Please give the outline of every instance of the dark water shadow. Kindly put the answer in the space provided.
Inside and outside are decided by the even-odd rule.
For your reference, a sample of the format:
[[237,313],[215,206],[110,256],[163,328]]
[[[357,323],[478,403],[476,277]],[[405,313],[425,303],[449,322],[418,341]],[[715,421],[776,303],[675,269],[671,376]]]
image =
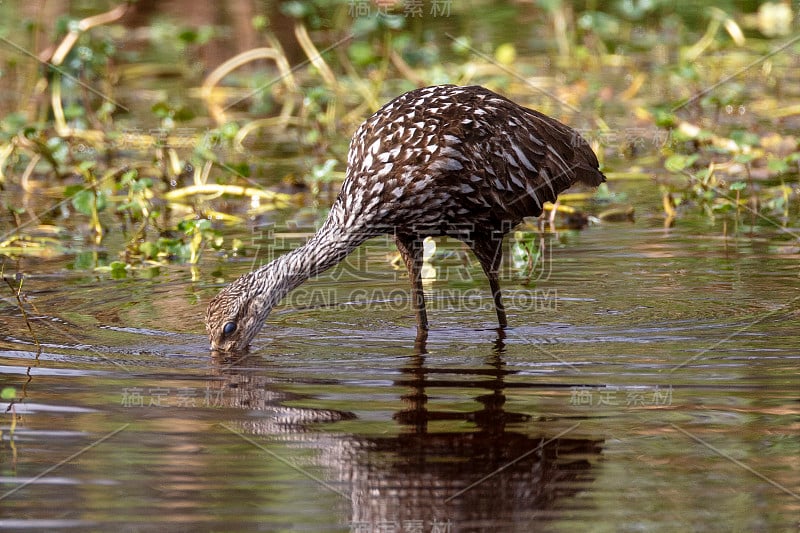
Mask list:
[[[353,424],[365,423],[350,411],[285,407],[286,401],[303,404],[304,395],[280,391],[280,384],[267,376],[258,357],[248,356],[235,360],[218,359],[219,386],[233,389],[224,397],[229,398],[231,407],[271,411],[273,416],[236,422],[237,431],[315,450],[314,466],[321,469],[326,485],[342,495],[341,520],[355,530],[372,530],[392,526],[399,531],[409,527],[443,527],[442,531],[510,530],[555,518],[564,503],[593,482],[592,465],[602,451],[603,440],[582,438],[574,431],[579,425],[570,420],[544,420],[534,414],[515,412],[506,408],[506,378],[517,372],[507,369],[504,360],[505,344],[500,336],[487,351],[486,364],[477,369],[431,367],[427,362],[426,340],[418,338],[412,355],[408,357],[393,385],[408,390],[400,398],[405,407],[392,415],[398,431],[385,435],[352,432]],[[449,388],[474,389],[479,409],[458,411],[437,406],[436,393]],[[348,431],[339,431],[335,423],[345,421]]]

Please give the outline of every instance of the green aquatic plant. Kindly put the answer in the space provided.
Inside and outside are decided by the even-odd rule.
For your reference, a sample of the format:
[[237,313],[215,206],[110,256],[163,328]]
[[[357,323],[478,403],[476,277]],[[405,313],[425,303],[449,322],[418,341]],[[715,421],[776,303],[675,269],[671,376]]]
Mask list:
[[65,188],[65,196],[71,199],[72,206],[79,212],[90,217],[90,229],[95,244],[100,244],[103,238],[104,232],[100,219],[100,214],[107,206],[107,196],[101,185],[102,180],[98,181],[94,173],[95,161],[83,161],[76,166],[76,170],[83,176],[84,183],[75,185],[70,185]]
[[[0,185],[6,187],[4,206],[13,227],[0,244],[6,255],[63,254],[81,246],[104,251],[94,261],[74,260],[75,268],[110,268],[119,275],[169,262],[191,264],[213,249],[222,257],[242,248],[211,233],[226,223],[242,224],[247,217],[292,205],[299,197],[275,189],[285,186],[310,192],[312,208],[322,208],[342,180],[348,141],[356,126],[390,97],[419,86],[437,83],[485,84],[549,112],[565,113],[570,121],[592,125],[605,134],[623,130],[598,118],[623,107],[670,138],[660,149],[664,170],[658,177],[665,211],[674,221],[694,206],[710,217],[736,217],[749,210],[786,220],[796,214],[800,152],[788,134],[771,144],[776,122],[793,118],[798,105],[779,97],[791,54],[772,54],[740,77],[724,80],[726,73],[740,71],[774,49],[773,36],[757,39],[735,11],[701,10],[657,2],[575,5],[558,0],[539,0],[524,7],[451,3],[445,16],[426,3],[421,17],[413,15],[410,3],[349,2],[345,0],[296,0],[277,7],[291,21],[286,32],[279,32],[271,15],[257,13],[251,22],[263,39],[258,47],[233,54],[214,67],[201,62],[201,50],[226,36],[217,26],[188,26],[162,18],[145,25],[136,46],[126,46],[133,33],[121,23],[126,5],[81,19],[65,18],[55,26],[45,64],[28,69],[14,108],[0,119]],[[544,48],[531,50],[524,41],[497,30],[515,19],[521,10],[536,17]],[[72,217],[36,221],[30,204],[14,201],[17,191],[62,202]],[[619,203],[618,191],[600,190],[597,196]],[[617,153],[640,158],[641,151],[622,147]],[[626,174],[652,176],[645,165]],[[145,89],[132,96],[123,89],[131,84]],[[627,87],[616,87],[613,80],[625,78]],[[609,168],[609,178],[626,175]]]

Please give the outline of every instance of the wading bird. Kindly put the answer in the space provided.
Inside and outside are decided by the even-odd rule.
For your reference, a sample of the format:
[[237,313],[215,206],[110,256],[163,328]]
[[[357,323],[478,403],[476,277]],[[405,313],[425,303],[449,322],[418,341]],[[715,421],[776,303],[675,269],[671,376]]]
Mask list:
[[276,304],[304,281],[334,266],[368,238],[391,233],[408,270],[412,287],[412,301],[419,331],[427,331],[428,324],[421,278],[423,238],[446,235],[464,241],[474,253],[488,278],[500,328],[506,328],[507,321],[500,290],[499,279],[503,236],[526,217],[541,215],[544,203],[556,201],[557,195],[578,181],[594,187],[606,180],[588,143],[574,130],[552,118],[519,105],[483,87],[443,85],[421,88],[404,94],[384,105],[358,128],[350,143],[345,180],[325,222],[306,244],[237,279],[214,297],[207,308],[206,325],[212,349],[227,352],[245,351]]

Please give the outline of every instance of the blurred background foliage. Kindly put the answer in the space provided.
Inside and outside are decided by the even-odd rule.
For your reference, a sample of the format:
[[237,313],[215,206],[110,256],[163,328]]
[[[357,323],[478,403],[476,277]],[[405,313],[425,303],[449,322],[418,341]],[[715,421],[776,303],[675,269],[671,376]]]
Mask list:
[[737,223],[743,212],[783,225],[797,224],[800,108],[800,41],[797,12],[791,2],[678,2],[662,0],[574,1],[320,0],[204,2],[186,1],[0,1],[0,225],[0,254],[52,256],[83,250],[107,250],[110,260],[73,263],[76,268],[108,269],[114,274],[167,262],[196,263],[209,248],[224,256],[247,252],[240,239],[226,237],[225,226],[245,222],[253,226],[291,208],[294,217],[314,221],[322,217],[343,178],[349,137],[361,121],[394,96],[420,86],[444,83],[481,84],[570,124],[592,143],[610,180],[594,196],[609,221],[630,219],[632,207],[615,185],[621,182],[656,192],[656,215],[669,227],[689,209]]

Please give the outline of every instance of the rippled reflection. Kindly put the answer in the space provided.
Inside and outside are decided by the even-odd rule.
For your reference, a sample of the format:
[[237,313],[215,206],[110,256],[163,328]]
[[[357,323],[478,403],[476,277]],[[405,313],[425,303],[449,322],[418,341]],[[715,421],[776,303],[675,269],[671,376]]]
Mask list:
[[[563,500],[571,497],[592,481],[592,458],[600,454],[602,441],[569,437],[572,427],[566,420],[561,430],[539,430],[534,415],[506,410],[506,377],[517,372],[507,369],[503,357],[506,346],[500,337],[487,351],[486,364],[478,369],[432,368],[426,364],[427,350],[422,339],[394,382],[408,391],[401,396],[404,408],[392,415],[400,429],[392,435],[362,435],[332,430],[319,431],[319,424],[357,419],[353,412],[287,407],[282,404],[303,399],[300,395],[280,391],[262,369],[252,367],[257,359],[249,356],[236,360],[217,360],[217,373],[225,378],[215,386],[226,388],[231,407],[268,411],[275,415],[238,424],[236,429],[247,434],[284,440],[316,450],[314,464],[325,472],[325,484],[343,495],[342,520],[354,530],[374,530],[380,527],[452,528],[459,531],[526,523],[544,518]],[[480,408],[468,412],[440,408],[430,392],[450,388],[471,389]]]

